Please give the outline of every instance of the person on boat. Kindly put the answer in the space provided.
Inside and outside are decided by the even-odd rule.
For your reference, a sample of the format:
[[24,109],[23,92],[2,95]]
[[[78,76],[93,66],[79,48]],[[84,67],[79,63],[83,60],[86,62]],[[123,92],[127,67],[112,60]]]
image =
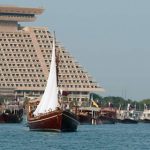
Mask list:
[[60,107],[56,107],[56,110],[61,110],[61,108]]
[[144,102],[144,110],[147,110],[147,106]]
[[69,110],[70,108],[68,102],[66,105],[66,110]]

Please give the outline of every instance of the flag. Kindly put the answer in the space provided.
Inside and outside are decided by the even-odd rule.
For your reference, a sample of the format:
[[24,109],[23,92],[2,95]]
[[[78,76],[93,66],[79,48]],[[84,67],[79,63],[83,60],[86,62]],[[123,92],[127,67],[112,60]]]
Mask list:
[[93,100],[92,99],[92,103],[95,107],[99,108],[98,104]]

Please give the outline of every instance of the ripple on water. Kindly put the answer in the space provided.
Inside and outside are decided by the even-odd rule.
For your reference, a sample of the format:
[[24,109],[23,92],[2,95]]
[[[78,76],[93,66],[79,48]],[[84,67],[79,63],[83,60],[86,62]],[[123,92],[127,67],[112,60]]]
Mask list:
[[41,132],[29,131],[28,127],[25,127],[24,124],[0,124],[0,149],[3,150],[17,150],[15,149],[24,150],[30,150],[28,149],[35,150],[90,150],[131,150],[149,150],[149,146],[150,138],[149,139],[150,131],[150,124],[144,124],[140,123],[138,124],[125,124],[103,125],[80,125],[77,132],[69,133]]

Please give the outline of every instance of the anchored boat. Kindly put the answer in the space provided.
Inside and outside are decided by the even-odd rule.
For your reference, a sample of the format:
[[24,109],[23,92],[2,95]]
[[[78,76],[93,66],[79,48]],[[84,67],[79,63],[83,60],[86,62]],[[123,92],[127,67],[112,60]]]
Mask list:
[[23,118],[23,106],[18,103],[20,102],[16,101],[10,101],[12,102],[7,102],[7,104],[4,104],[6,103],[0,105],[0,123],[18,123],[22,122]]

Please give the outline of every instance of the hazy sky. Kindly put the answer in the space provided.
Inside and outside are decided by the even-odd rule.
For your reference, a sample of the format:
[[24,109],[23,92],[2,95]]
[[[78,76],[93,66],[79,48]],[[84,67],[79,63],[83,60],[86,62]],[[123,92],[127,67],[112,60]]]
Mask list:
[[150,98],[150,0],[75,0],[77,1],[69,0],[0,0],[1,4],[5,4],[30,7],[42,7],[46,10],[42,15],[38,17],[37,21],[28,25],[44,26],[48,26],[50,31],[55,30],[57,38],[82,65],[106,91],[102,96],[121,96],[125,98],[130,98],[134,100],[139,100],[147,98]]

